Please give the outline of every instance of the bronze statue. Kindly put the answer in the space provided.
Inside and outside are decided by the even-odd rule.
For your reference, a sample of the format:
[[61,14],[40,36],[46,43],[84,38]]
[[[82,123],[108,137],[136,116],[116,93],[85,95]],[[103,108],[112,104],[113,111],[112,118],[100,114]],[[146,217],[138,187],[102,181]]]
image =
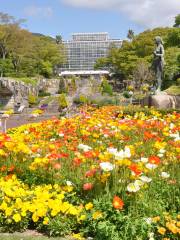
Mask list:
[[164,50],[163,43],[161,37],[157,36],[155,38],[156,48],[154,52],[154,62],[153,60],[154,69],[156,77],[155,87],[156,89],[156,93],[161,91],[162,81],[163,74],[164,62]]

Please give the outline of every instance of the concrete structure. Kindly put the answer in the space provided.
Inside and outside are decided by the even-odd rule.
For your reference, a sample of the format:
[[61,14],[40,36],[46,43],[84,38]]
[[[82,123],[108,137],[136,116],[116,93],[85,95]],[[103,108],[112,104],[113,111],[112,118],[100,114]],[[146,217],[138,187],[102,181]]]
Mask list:
[[122,40],[116,39],[110,39],[108,33],[75,33],[77,34],[72,34],[72,40],[66,41],[63,42],[65,46],[65,48],[64,53],[67,59],[67,63],[61,66],[59,70],[60,72],[65,71],[87,71],[94,70],[94,66],[98,58],[106,57],[110,48],[112,47],[116,47],[120,48],[122,44]]
[[38,89],[35,87],[29,84],[26,84],[21,81],[13,80],[15,79],[5,78],[0,78],[0,106],[4,108],[13,108],[14,106],[15,105],[19,103],[21,105],[28,106],[28,97],[30,93],[34,95],[38,95]]
[[95,75],[93,76],[100,75],[109,75],[109,71],[103,70],[96,70],[98,71],[94,70],[90,70],[92,71],[64,71],[59,74],[59,76],[91,76]]

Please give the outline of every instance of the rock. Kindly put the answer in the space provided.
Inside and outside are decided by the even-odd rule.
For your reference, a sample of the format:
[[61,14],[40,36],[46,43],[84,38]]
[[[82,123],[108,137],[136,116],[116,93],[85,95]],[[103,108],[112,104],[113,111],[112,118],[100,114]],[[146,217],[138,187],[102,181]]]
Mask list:
[[153,106],[160,109],[179,109],[180,107],[180,96],[167,95],[169,94],[162,92],[160,92],[156,95],[150,96],[150,106]]

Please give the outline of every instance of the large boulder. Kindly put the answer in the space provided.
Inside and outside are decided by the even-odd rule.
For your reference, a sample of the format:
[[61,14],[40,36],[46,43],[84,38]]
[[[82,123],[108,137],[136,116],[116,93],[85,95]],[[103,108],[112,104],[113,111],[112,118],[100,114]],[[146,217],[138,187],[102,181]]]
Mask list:
[[161,109],[179,109],[180,107],[180,96],[170,95],[168,95],[168,94],[164,92],[161,92],[155,95],[151,96],[150,97],[150,106],[151,106]]

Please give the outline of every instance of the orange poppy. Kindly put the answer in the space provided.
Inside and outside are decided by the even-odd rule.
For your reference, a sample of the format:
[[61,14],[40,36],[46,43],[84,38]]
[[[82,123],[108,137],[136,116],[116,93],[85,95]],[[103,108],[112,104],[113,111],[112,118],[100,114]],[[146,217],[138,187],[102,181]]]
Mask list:
[[117,196],[114,196],[113,200],[113,204],[112,202],[114,208],[117,209],[121,209],[119,210],[123,209],[124,203],[122,199]]

